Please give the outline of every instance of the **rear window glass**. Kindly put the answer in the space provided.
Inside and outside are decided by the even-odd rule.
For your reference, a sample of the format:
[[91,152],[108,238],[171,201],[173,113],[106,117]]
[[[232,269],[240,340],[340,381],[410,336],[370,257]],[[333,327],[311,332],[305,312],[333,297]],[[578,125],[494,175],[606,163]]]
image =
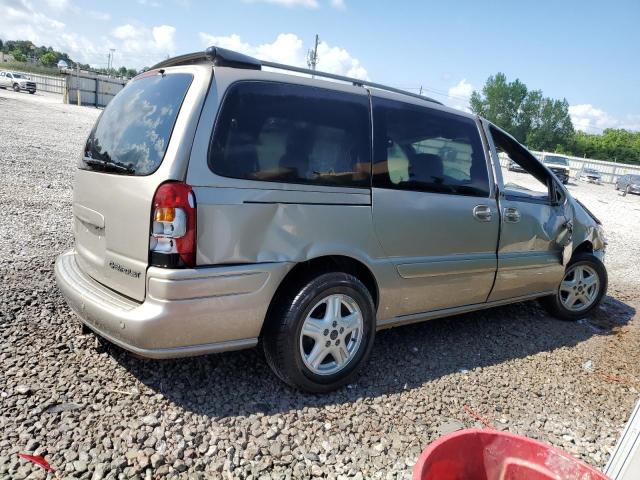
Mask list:
[[568,166],[568,161],[565,157],[553,156],[546,156],[544,159],[544,163]]
[[245,81],[233,85],[226,95],[213,138],[209,156],[209,164],[214,173],[227,177],[253,180],[336,186],[368,186],[370,177],[370,127],[367,97],[311,87],[271,82]]
[[437,110],[390,100],[374,98],[373,103],[375,144],[374,148],[373,183],[375,187],[477,196],[488,196],[489,192],[488,172],[483,148],[476,124],[473,120]]
[[80,163],[80,168],[126,175],[147,175],[153,173],[161,164],[181,105],[193,78],[191,74],[177,73],[175,74],[158,74],[146,76],[133,80],[107,105],[90,134],[85,146],[84,155]]

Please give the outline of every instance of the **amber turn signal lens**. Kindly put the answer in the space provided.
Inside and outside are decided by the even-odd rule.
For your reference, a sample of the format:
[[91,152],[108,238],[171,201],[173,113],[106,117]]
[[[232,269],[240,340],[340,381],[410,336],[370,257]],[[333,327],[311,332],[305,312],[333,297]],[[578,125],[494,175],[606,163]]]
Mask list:
[[155,209],[155,216],[154,220],[160,222],[173,222],[175,219],[175,207],[159,207]]

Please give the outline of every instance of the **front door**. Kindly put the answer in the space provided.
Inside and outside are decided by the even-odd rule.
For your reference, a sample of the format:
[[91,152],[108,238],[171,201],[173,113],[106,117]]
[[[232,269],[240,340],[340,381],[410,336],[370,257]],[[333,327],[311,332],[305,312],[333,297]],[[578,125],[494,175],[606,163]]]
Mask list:
[[399,316],[485,302],[493,284],[497,263],[496,256],[499,222],[496,200],[492,194],[492,182],[488,174],[487,159],[477,123],[472,117],[449,113],[436,105],[430,107],[383,98],[385,94],[378,93],[372,98],[374,127],[374,150],[372,204],[375,231],[385,253],[395,264],[397,274],[395,304],[390,307],[392,311],[380,314]]
[[486,129],[496,161],[496,175],[500,192],[498,200],[500,206],[501,228],[498,252],[498,270],[495,284],[489,300],[494,301],[542,293],[551,293],[557,289],[565,270],[565,266],[571,255],[571,244],[572,216],[564,191],[554,176],[534,157],[512,137],[495,127],[487,124]]

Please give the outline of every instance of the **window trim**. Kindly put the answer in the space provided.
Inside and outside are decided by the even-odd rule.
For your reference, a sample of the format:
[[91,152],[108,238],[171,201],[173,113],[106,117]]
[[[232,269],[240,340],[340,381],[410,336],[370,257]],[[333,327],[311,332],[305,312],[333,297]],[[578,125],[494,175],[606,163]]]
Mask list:
[[[539,160],[527,149],[514,138],[506,132],[488,121],[487,126],[488,135],[490,139],[492,147],[497,156],[499,152],[494,137],[494,131],[505,137],[507,141],[515,144],[516,148],[521,149],[524,154],[532,160],[534,165],[540,165],[547,189],[546,199],[516,195],[510,195],[505,192],[504,176],[502,174],[502,168],[498,156],[496,160],[497,162],[496,168],[500,168],[500,181],[498,187],[500,191],[500,196],[506,200],[547,205],[552,206],[556,206],[562,203],[553,200],[554,191],[557,187],[554,182],[554,177],[543,163]],[[515,160],[508,157],[512,160],[527,172],[528,174],[534,176],[538,181],[542,181],[532,173],[525,167]],[[563,200],[566,195],[562,194]]]
[[479,153],[484,159],[484,166],[487,178],[486,191],[481,194],[455,191],[438,191],[432,188],[404,187],[398,185],[382,184],[376,182],[375,177],[372,172],[371,176],[372,188],[406,191],[410,191],[440,195],[453,195],[487,199],[494,198],[494,194],[495,184],[492,180],[493,176],[487,156],[487,149],[488,145],[485,141],[481,127],[475,119],[442,109],[436,108],[432,105],[425,105],[395,98],[389,98],[385,96],[381,96],[371,95],[370,107],[371,113],[372,143],[372,170],[376,160],[375,156],[376,152],[376,141],[375,134],[376,130],[375,101],[380,102],[393,102],[410,108],[423,109],[428,111],[451,116],[452,118],[470,121],[469,126],[473,126],[476,132],[478,143],[480,146]]
[[212,161],[212,150],[216,133],[219,127],[224,107],[233,89],[242,84],[265,84],[309,88],[357,98],[361,97],[353,93],[316,86],[273,80],[251,79],[242,79],[234,81],[227,85],[222,96],[219,100],[213,125],[209,138],[206,155],[206,162],[208,170],[217,177],[239,182],[249,182],[253,184],[298,185],[307,187],[330,188],[334,189],[371,190],[372,182],[373,140],[373,130],[371,108],[370,95],[362,95],[367,99],[364,105],[367,109],[367,120],[368,124],[366,144],[369,150],[368,161],[369,166],[368,173],[368,180],[359,185],[351,184],[331,184],[308,181],[255,179],[236,177],[221,174],[215,171]]

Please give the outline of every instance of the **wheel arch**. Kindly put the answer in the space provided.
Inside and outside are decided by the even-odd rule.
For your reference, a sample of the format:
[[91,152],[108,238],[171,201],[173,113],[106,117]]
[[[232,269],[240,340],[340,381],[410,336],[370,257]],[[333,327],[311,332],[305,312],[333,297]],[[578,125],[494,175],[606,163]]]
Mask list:
[[288,290],[324,273],[335,272],[342,272],[352,274],[362,282],[370,293],[372,297],[376,311],[379,304],[379,290],[378,283],[373,273],[369,267],[361,261],[352,257],[341,255],[323,255],[298,263],[284,276],[271,299],[265,318],[260,335],[262,336],[265,326],[268,322],[276,302]]
[[586,252],[587,253],[593,253],[594,250],[592,242],[589,240],[585,240],[577,246],[574,250],[572,255],[574,256],[580,253]]

